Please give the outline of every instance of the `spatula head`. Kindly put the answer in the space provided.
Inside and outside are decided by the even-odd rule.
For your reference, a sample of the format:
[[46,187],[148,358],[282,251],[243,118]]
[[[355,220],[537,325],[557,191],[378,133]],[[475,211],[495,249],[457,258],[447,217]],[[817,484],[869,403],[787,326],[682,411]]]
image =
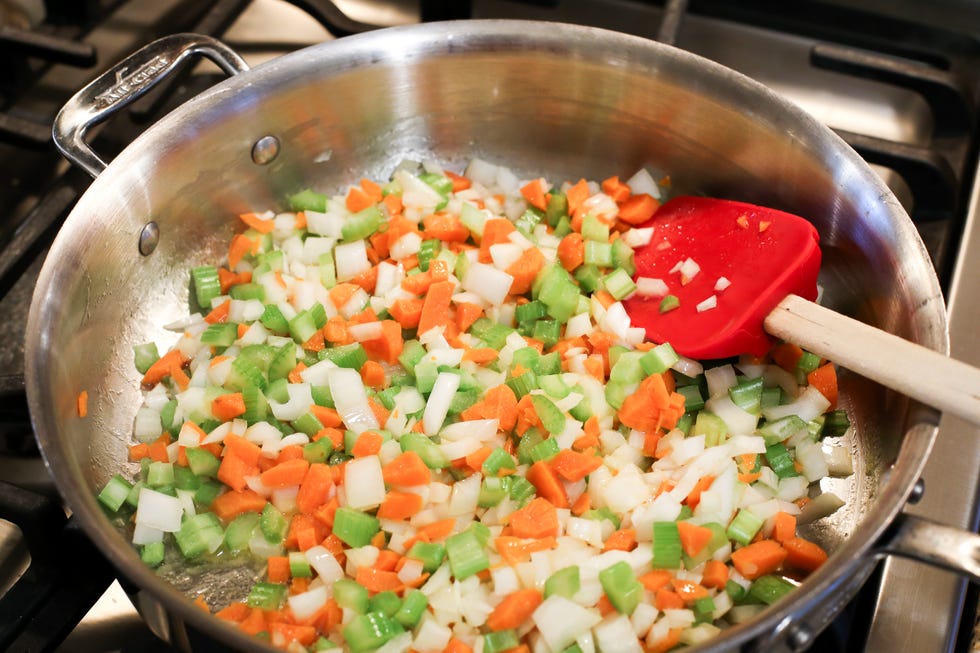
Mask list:
[[699,359],[718,359],[744,354],[763,355],[773,343],[763,327],[765,316],[790,292],[811,300],[817,296],[816,282],[821,260],[817,232],[811,223],[793,214],[745,203],[708,198],[683,196],[667,201],[647,223],[639,226],[653,228],[652,241],[635,252],[636,276],[662,280],[679,303],[676,308],[661,312],[662,297],[643,297],[636,295],[624,301],[633,325],[644,328],[648,339],[655,342],[668,342],[682,355]]

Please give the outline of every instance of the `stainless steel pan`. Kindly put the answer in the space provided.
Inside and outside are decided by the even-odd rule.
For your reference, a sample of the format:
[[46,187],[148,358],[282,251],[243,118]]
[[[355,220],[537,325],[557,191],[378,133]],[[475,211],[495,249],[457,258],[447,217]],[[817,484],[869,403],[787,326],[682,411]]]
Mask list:
[[[330,192],[364,176],[385,178],[402,158],[435,158],[459,170],[473,155],[553,179],[629,174],[642,164],[669,172],[677,188],[766,204],[810,217],[820,231],[825,260],[821,280],[829,306],[932,349],[946,352],[947,332],[943,302],[934,272],[915,229],[893,196],[853,151],[805,113],[743,76],[686,52],[631,36],[569,25],[504,21],[470,21],[389,29],[305,49],[249,71],[237,55],[210,38],[182,35],[162,40],[130,58],[82,91],[60,115],[55,140],[71,159],[97,177],[65,223],[44,265],[31,307],[26,347],[29,402],[38,439],[61,493],[91,538],[111,557],[121,573],[143,590],[145,615],[163,637],[186,646],[186,624],[236,647],[264,648],[192,606],[188,596],[202,595],[213,607],[241,597],[249,570],[181,567],[160,576],[143,566],[127,541],[103,515],[93,497],[110,475],[123,469],[134,413],[140,401],[139,378],[132,365],[132,345],[152,340],[167,346],[173,337],[159,326],[187,313],[189,268],[220,259],[236,224],[228,217],[242,211],[277,206],[286,194],[307,186]],[[740,649],[776,650],[805,647],[860,587],[880,555],[914,556],[977,577],[979,538],[900,515],[935,438],[935,413],[861,378],[844,373],[841,397],[855,427],[847,439],[856,463],[853,477],[823,482],[847,501],[846,508],[813,526],[810,534],[834,552],[829,562],[784,601],[697,650]],[[106,167],[83,141],[87,129],[169,72],[176,62],[195,54],[208,55],[234,76],[164,117]],[[89,417],[78,418],[73,400],[81,390],[89,391]]]

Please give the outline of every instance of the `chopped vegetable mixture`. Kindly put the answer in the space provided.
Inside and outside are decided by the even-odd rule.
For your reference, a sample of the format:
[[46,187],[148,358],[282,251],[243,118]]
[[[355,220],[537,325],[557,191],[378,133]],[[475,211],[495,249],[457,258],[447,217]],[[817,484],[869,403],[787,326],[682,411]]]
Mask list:
[[[704,641],[776,601],[827,558],[823,548],[799,536],[796,526],[833,512],[842,502],[815,484],[827,474],[849,474],[848,452],[822,441],[847,430],[833,366],[790,344],[777,344],[767,357],[703,363],[679,357],[667,343],[646,343],[644,330],[632,327],[620,300],[635,293],[663,297],[663,310],[670,310],[671,287],[698,273],[697,261],[684,261],[671,279],[634,279],[633,247],[649,243],[654,227],[639,228],[658,208],[662,189],[648,172],[598,182],[521,181],[508,169],[475,159],[460,176],[431,163],[400,165],[388,181],[362,180],[334,198],[308,190],[288,198],[289,212],[245,213],[223,264],[192,269],[190,286],[200,311],[170,326],[180,337],[161,357],[154,342],[134,347],[146,397],[136,416],[130,459],[142,465],[135,482],[115,475],[98,496],[107,511],[132,523],[132,540],[150,567],[173,557],[196,561],[239,556],[260,562],[262,571],[248,595],[214,608],[218,617],[285,650],[298,651],[501,653],[653,653]],[[715,302],[724,302],[727,279],[717,279]]]

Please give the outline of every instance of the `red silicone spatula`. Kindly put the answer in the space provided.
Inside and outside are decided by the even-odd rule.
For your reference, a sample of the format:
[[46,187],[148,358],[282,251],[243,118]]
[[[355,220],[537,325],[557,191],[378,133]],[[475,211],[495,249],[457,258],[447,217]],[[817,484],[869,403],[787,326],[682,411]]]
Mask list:
[[668,297],[635,295],[623,302],[634,326],[645,328],[649,341],[670,343],[681,355],[701,359],[718,359],[746,353],[762,355],[777,338],[792,342],[818,355],[920,401],[980,424],[980,370],[813,303],[821,257],[816,229],[803,218],[777,210],[744,203],[708,198],[683,196],[667,201],[643,227],[654,227],[652,240],[635,251],[636,278],[658,279],[666,285]]

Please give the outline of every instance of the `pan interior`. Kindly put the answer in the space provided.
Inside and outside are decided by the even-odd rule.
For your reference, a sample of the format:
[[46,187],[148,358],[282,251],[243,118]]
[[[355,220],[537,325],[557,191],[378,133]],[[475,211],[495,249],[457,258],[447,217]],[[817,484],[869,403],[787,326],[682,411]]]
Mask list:
[[[112,533],[92,497],[109,477],[124,468],[135,413],[141,398],[131,347],[154,340],[163,352],[177,337],[161,327],[187,314],[189,268],[223,260],[240,212],[282,208],[285,195],[307,187],[334,195],[363,177],[386,178],[400,161],[432,159],[457,172],[474,156],[508,166],[525,178],[544,176],[550,181],[627,177],[642,166],[671,175],[673,192],[691,191],[768,205],[809,217],[822,237],[824,304],[937,350],[946,347],[942,301],[925,250],[891,195],[839,140],[770,93],[723,69],[667,47],[585,28],[488,22],[465,28],[440,26],[388,31],[310,49],[273,62],[218,87],[172,114],[125,151],[91,187],[66,223],[48,259],[33,303],[28,347],[31,406],[44,453],[71,507],[121,562],[125,572],[154,584],[123,537]],[[897,458],[909,417],[907,400],[846,372],[842,377],[842,402],[855,426],[843,443],[854,453],[855,475],[825,483],[848,502],[846,507],[814,529],[813,537],[837,550],[877,506],[882,471]],[[175,576],[181,589],[217,607],[240,597],[249,573],[180,568]],[[269,134],[280,140],[280,154],[271,164],[257,166],[249,156],[254,142]],[[160,245],[143,258],[137,248],[139,232],[150,219],[160,225]],[[89,417],[76,417],[74,399],[82,389],[89,393]]]

